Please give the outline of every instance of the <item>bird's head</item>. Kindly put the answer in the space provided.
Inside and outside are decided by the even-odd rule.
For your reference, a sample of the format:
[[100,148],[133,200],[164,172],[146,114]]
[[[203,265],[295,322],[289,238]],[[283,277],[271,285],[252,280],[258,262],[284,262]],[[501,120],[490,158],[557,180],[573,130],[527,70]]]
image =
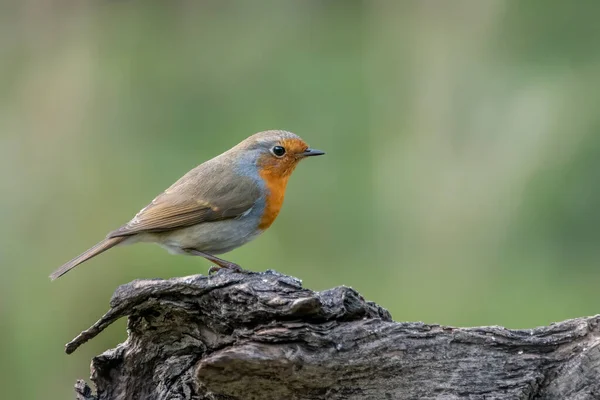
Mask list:
[[317,156],[326,154],[322,151],[309,148],[308,144],[296,134],[287,131],[275,130],[260,132],[251,136],[238,145],[245,154],[244,158],[249,162],[256,166],[263,177],[268,176],[275,179],[280,178],[287,179],[300,161],[308,157]]

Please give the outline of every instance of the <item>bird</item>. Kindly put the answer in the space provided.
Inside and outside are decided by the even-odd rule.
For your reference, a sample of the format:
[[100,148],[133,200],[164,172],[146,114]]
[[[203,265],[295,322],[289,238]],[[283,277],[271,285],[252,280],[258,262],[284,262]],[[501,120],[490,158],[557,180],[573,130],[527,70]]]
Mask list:
[[193,168],[141,210],[127,223],[107,235],[105,239],[55,270],[50,276],[51,281],[57,279],[82,263],[114,247],[142,242],[156,243],[171,253],[203,257],[216,265],[216,269],[225,268],[239,272],[247,272],[238,265],[215,256],[228,252],[253,240],[270,227],[280,212],[290,176],[300,161],[306,158],[326,154],[322,151],[310,148],[306,142],[294,133],[282,130],[268,130],[254,134],[223,153]]

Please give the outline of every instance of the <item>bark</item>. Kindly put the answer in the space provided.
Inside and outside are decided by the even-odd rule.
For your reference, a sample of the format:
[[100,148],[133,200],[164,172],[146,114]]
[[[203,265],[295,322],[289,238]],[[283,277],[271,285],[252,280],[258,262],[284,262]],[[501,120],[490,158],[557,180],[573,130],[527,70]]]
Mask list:
[[274,272],[243,274],[221,271],[212,276],[195,276],[163,280],[136,280],[117,289],[110,303],[110,309],[97,323],[65,346],[69,354],[120,317],[128,316],[128,340],[92,360],[92,378],[97,391],[95,395],[83,380],[75,386],[77,400],[176,399],[264,400],[302,399],[600,399],[600,316],[570,320],[531,330],[511,330],[500,327],[457,328],[413,322],[394,322],[385,309],[365,299],[353,289],[343,286],[317,293],[302,287],[300,280]]

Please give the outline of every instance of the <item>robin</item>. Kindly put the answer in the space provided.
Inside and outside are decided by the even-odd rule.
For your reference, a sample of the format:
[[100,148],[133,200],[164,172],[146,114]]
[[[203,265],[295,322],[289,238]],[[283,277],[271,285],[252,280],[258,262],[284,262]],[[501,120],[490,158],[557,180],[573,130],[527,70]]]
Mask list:
[[107,235],[105,239],[59,268],[50,275],[51,280],[55,280],[80,264],[105,251],[118,245],[148,242],[157,243],[173,254],[201,256],[222,268],[243,271],[239,265],[219,258],[214,255],[228,252],[252,240],[270,227],[279,213],[283,202],[288,179],[299,162],[307,157],[323,155],[323,151],[312,149],[298,136],[290,132],[278,130],[270,130],[254,134],[226,152],[192,169],[140,211],[131,221]]

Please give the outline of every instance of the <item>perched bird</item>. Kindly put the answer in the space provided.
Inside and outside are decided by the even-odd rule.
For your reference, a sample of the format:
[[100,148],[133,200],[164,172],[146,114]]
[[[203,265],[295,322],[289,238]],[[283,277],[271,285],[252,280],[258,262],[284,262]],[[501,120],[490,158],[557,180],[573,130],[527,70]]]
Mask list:
[[269,228],[278,215],[282,205],[288,180],[299,161],[307,157],[323,155],[322,151],[309,148],[301,138],[293,133],[279,130],[270,130],[254,134],[226,152],[192,169],[140,211],[131,221],[107,235],[105,239],[59,268],[50,275],[51,280],[58,278],[85,261],[117,245],[150,242],[156,243],[167,249],[170,253],[200,256],[214,263],[219,267],[242,271],[241,266],[214,256],[225,253],[250,241]]

